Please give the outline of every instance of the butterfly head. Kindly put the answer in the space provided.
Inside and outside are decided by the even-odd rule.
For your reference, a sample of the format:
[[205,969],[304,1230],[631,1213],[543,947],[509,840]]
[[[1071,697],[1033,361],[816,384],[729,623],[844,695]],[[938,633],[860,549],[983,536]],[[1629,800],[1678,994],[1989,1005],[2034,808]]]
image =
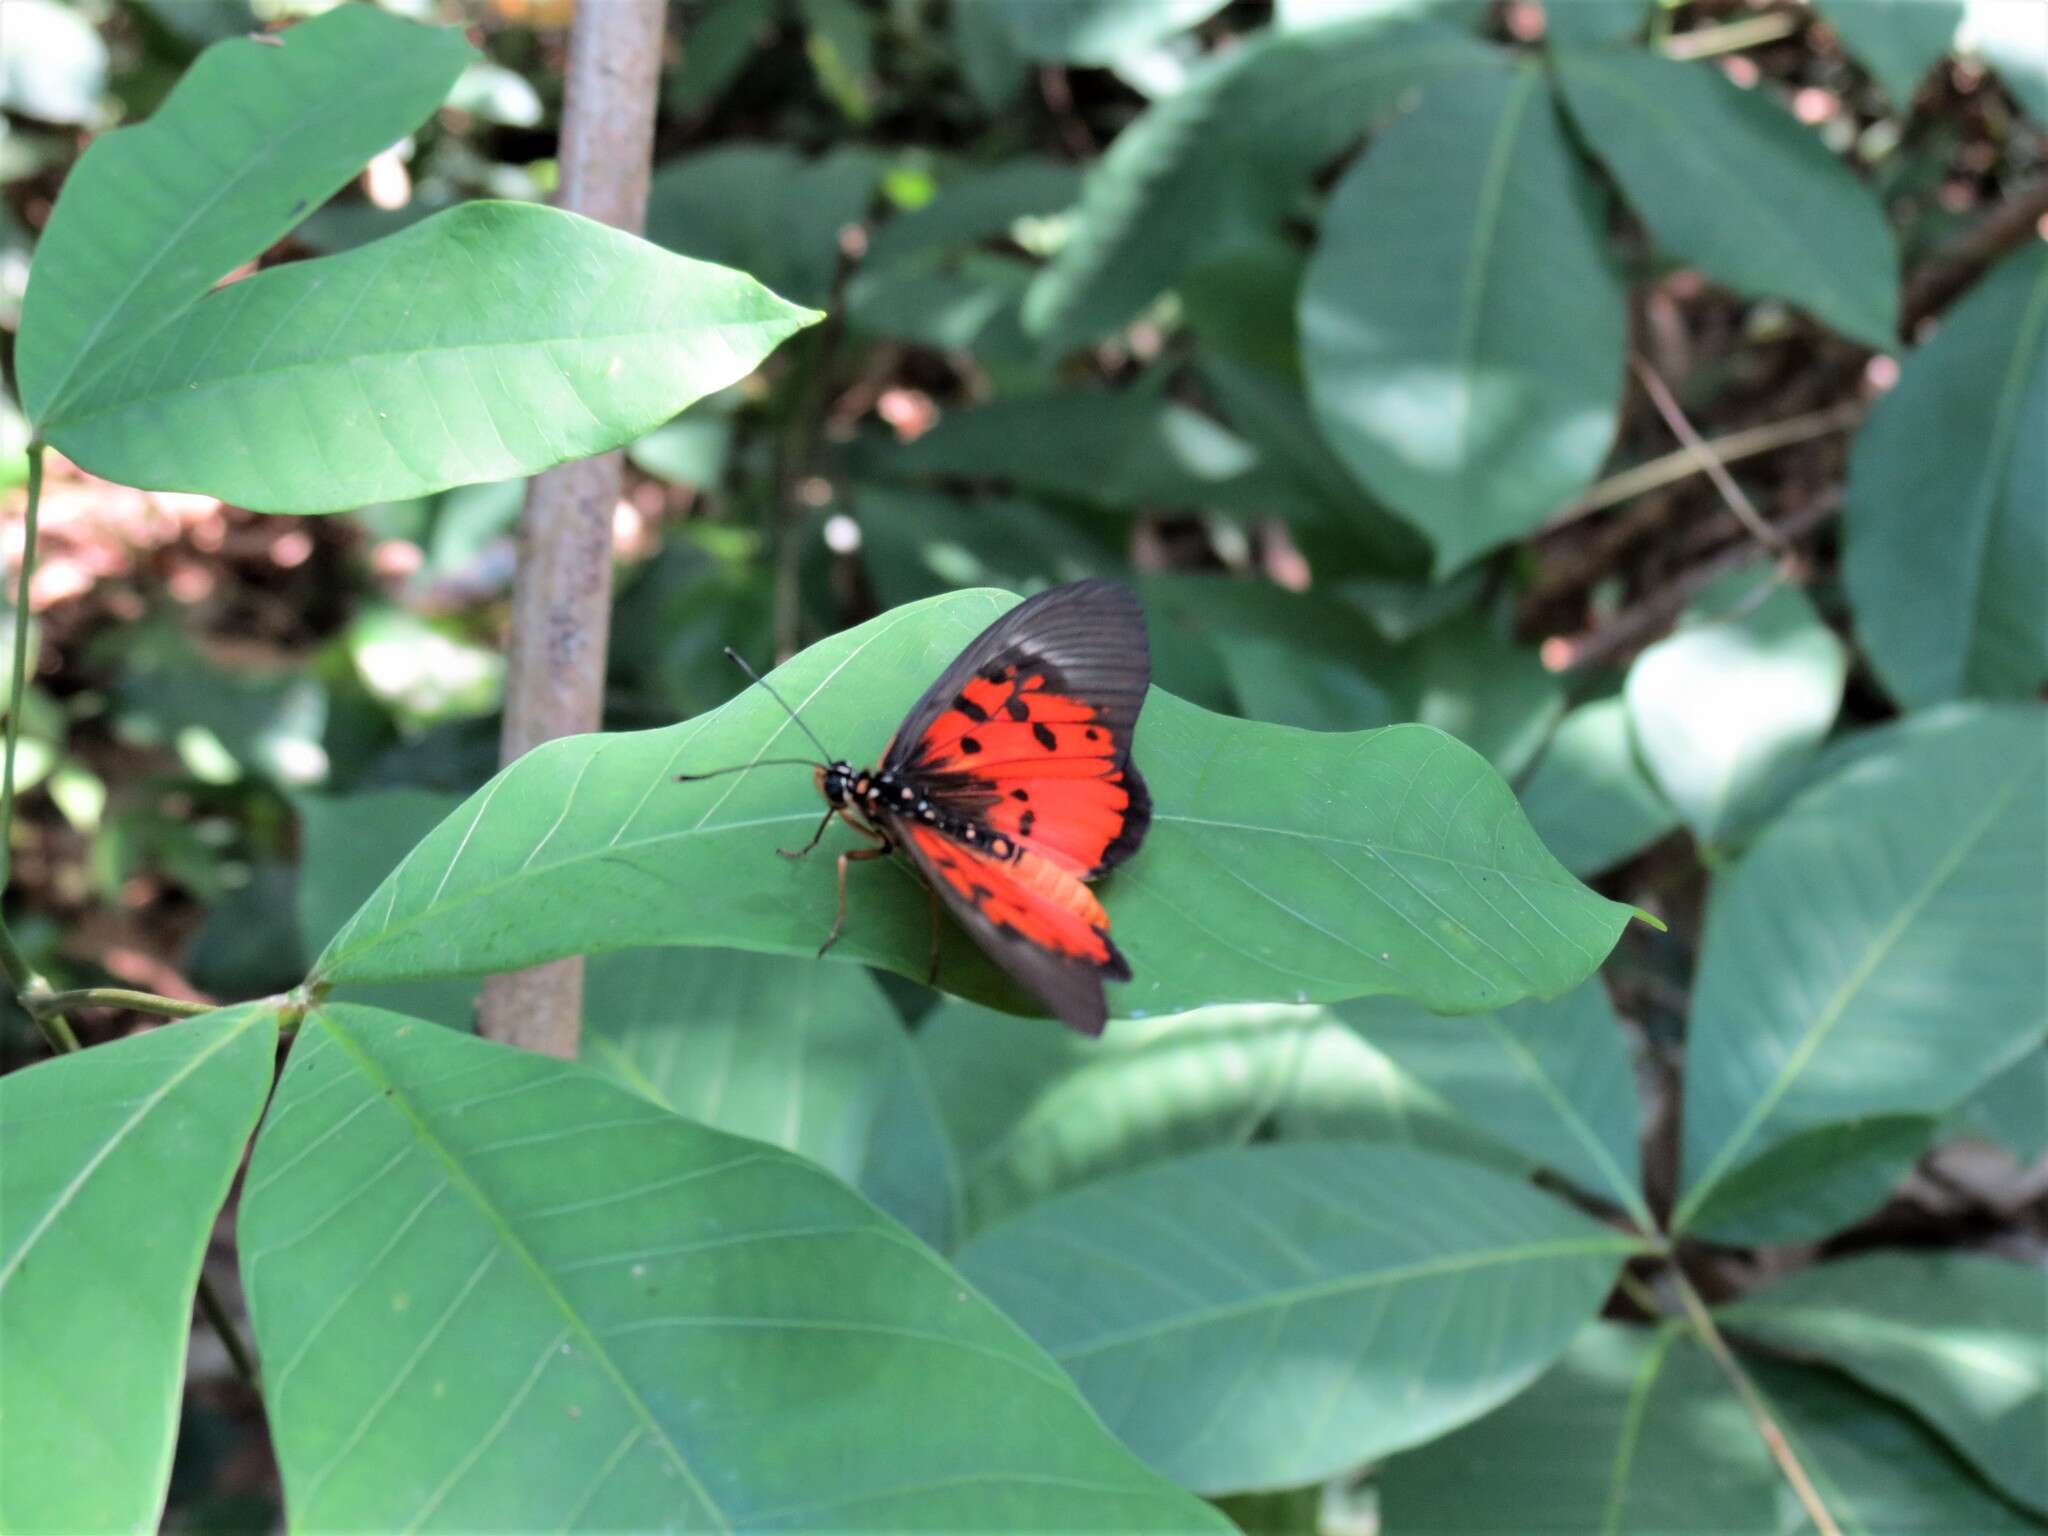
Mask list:
[[854,781],[858,776],[852,766],[844,760],[836,760],[827,765],[820,766],[814,771],[819,793],[834,807],[841,806],[854,797]]

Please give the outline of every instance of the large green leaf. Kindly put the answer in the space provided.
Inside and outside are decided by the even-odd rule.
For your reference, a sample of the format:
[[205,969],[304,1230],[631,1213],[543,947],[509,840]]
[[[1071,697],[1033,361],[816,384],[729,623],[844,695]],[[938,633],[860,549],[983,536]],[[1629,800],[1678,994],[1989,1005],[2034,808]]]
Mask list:
[[15,360],[25,412],[41,428],[61,417],[134,348],[146,345],[233,268],[259,255],[348,180],[368,159],[410,131],[439,103],[474,54],[458,29],[423,29],[365,5],[347,4],[271,40],[231,40],[207,49],[149,122],[100,137],[74,167],[38,243]]
[[1088,176],[1074,230],[1026,299],[1026,324],[1057,348],[1080,344],[1124,322],[1198,261],[1273,226],[1314,171],[1426,82],[1482,66],[1493,56],[1481,43],[1447,29],[1390,15],[1370,15],[1298,32],[1267,31],[1203,65],[1180,91],[1155,104],[1123,131]]
[[1531,530],[1588,485],[1609,451],[1622,389],[1626,312],[1624,288],[1607,260],[1599,192],[1567,140],[1540,68],[1527,63],[1515,71],[1478,70],[1429,89],[1416,110],[1386,130],[1337,186],[1300,295],[1300,326],[1308,391],[1324,436],[1363,484],[1431,540],[1439,575]]
[[1826,736],[1840,707],[1847,674],[1847,653],[1804,595],[1767,572],[1738,571],[1709,587],[1690,605],[1676,632],[1643,652],[1629,670],[1624,693],[1636,743],[1654,778],[1702,843],[1721,843],[1787,784]]
[[1663,250],[1742,293],[1786,299],[1843,333],[1876,348],[1895,347],[1898,315],[1898,248],[1878,200],[1826,147],[1762,90],[1744,90],[1710,64],[1673,62],[1639,50],[1562,48],[1553,55],[1566,103],[1595,154],[1611,171]]
[[[1154,691],[1137,730],[1136,755],[1156,804],[1146,847],[1102,887],[1137,981],[1111,994],[1115,1012],[1164,1013],[1222,1001],[1308,1001],[1395,991],[1451,1013],[1568,991],[1599,965],[1631,913],[1571,880],[1529,832],[1507,788],[1477,754],[1426,726],[1327,736],[1231,720]],[[561,739],[522,757],[419,845],[319,958],[320,981],[365,981],[515,968],[566,954],[655,945],[717,945],[789,953],[813,951],[834,919],[833,840],[806,862],[775,857],[775,847],[800,845],[823,808],[806,776],[784,766],[684,787],[673,777],[789,752],[803,740],[773,700],[756,688],[697,720],[658,731]],[[862,760],[877,753],[922,689],[1012,598],[985,589],[909,605],[811,647],[774,675],[780,691],[834,749]],[[853,870],[851,910],[835,956],[873,962],[920,979],[929,971],[928,897],[905,864]],[[991,996],[990,968],[949,924],[940,972],[947,989]]]
[[507,479],[626,443],[748,372],[781,340],[820,316],[784,303],[744,274],[678,257],[602,224],[532,204],[472,202],[436,215],[368,247],[267,270],[216,292],[143,341],[41,424],[52,443],[94,472],[138,486],[204,492],[266,511],[328,511],[429,493],[460,483]]
[[960,1267],[1046,1346],[1127,1444],[1181,1484],[1207,1493],[1301,1485],[1444,1432],[1515,1394],[1552,1361],[1597,1308],[1634,1243],[1528,1186],[1463,1162],[1404,1149],[1336,1141],[1226,1149],[1148,1167],[1061,1195],[979,1235],[959,1253]]
[[277,1032],[276,1010],[256,1004],[201,1015],[0,1078],[0,1331],[6,1363],[0,1374],[0,1527],[12,1532],[154,1531],[163,1511],[182,1399],[193,1296],[211,1230],[270,1087]]
[[1901,115],[1909,110],[1919,86],[1935,65],[1952,47],[1965,10],[1964,0],[1818,0],[1816,8],[1840,36],[1845,47],[1876,79]]
[[309,1014],[258,1142],[239,1216],[242,1267],[265,1369],[267,1409],[295,1529],[410,1529],[1222,1529],[1114,1444],[1051,1363],[937,1257],[832,1178],[793,1155],[682,1120],[582,1068],[345,1004]]
[[1932,340],[1905,360],[1897,387],[1877,403],[1855,439],[1846,491],[1844,577],[1859,633],[1880,676],[1898,699],[1912,707],[1972,695],[2032,697],[2048,682],[2048,606],[2042,602],[2040,576],[2048,562],[2048,357],[2048,245],[2037,242],[2001,265],[1947,316]]
[[[1382,1513],[1388,1530],[1425,1536],[1526,1536],[1533,1532],[1601,1533],[1605,1536],[1740,1536],[1812,1529],[1747,1413],[1709,1356],[1678,1326],[1652,1331],[1599,1323],[1588,1327],[1553,1371],[1503,1410],[1435,1444],[1396,1458],[1381,1474]],[[1898,1410],[1824,1373],[1791,1365],[1752,1365],[1771,1411],[1845,1536],[2021,1536],[2041,1528],[1986,1491],[1945,1449]]]
[[[2040,964],[2039,935],[2048,929],[2048,883],[2042,879],[2048,738],[2041,709],[2015,706],[1946,709],[1893,725],[1839,772],[1804,794],[1773,822],[1713,893],[1692,1012],[1684,1120],[1684,1193],[1673,1221],[1688,1226],[1720,1182],[1794,1134],[1872,1117],[1944,1114],[2048,1030],[2048,981]],[[1740,1225],[1719,1224],[1712,1235],[1742,1240]]]
[[1622,1025],[1597,978],[1555,1002],[1530,1002],[1480,1018],[1450,1020],[1431,1016],[1401,1000],[1375,999],[1342,1005],[1337,1011],[1360,1035],[1490,1138],[1628,1212],[1646,1232],[1656,1225],[1641,1193],[1638,1152],[1640,1117],[1633,1070]]
[[[440,791],[401,788],[338,796],[302,795],[294,801],[300,820],[297,900],[298,918],[306,954],[319,954],[417,842],[461,805],[462,796]],[[342,992],[349,1000],[402,1012],[466,1031],[472,1027],[481,981],[476,978],[436,977],[344,986]]]
[[1015,47],[1025,58],[1104,66],[1200,23],[1222,8],[1227,0],[980,0],[981,4],[998,13]]
[[1749,1246],[1809,1242],[1844,1229],[1881,1207],[1933,1144],[1942,1123],[1935,1115],[1886,1113],[1832,1121],[1791,1133],[1714,1183],[1685,1214],[1688,1228]]
[[2048,1279],[2037,1264],[1957,1253],[1933,1254],[1870,1253],[1810,1268],[1720,1312],[1728,1326],[1795,1355],[1822,1360],[1895,1399],[1937,1428],[1956,1450],[2011,1496],[2048,1515],[2048,1347]]
[[598,957],[587,968],[582,1056],[642,1095],[689,1119],[798,1152],[852,1185],[937,1248],[949,1247],[959,1225],[956,1169],[927,1081],[896,1008],[867,973],[805,959],[718,950],[642,950]]
[[1185,1154],[1266,1139],[1342,1139],[1397,1144],[1490,1162],[1513,1174],[1528,1164],[1467,1124],[1415,1077],[1323,1009],[1276,1005],[1211,1009],[1128,1024],[1098,1041],[1085,1041],[1051,1021],[1017,1018],[956,1001],[920,1021],[915,1043],[959,1160],[966,1228],[978,1229],[1071,1187]]
[[1678,815],[1647,775],[1637,758],[1625,700],[1617,696],[1584,703],[1564,716],[1519,794],[1526,813],[1546,843],[1566,867],[1583,878],[1599,874],[1648,847],[1680,824]]

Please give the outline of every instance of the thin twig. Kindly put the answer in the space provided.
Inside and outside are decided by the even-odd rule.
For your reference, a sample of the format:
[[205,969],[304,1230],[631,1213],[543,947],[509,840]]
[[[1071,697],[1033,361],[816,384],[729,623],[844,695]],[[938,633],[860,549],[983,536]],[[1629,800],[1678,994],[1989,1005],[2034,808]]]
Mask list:
[[4,770],[0,770],[0,888],[4,888],[11,871],[11,840],[17,748],[26,692],[30,596],[44,468],[45,448],[41,442],[31,442],[27,451],[28,468],[24,530],[14,619],[11,687],[5,725]]
[[1736,51],[1789,37],[1800,29],[1801,18],[1789,12],[1780,12],[1669,36],[1659,46],[1664,56],[1676,60],[1694,60]]
[[1546,534],[1594,513],[1707,470],[1711,458],[1727,464],[1846,430],[1861,420],[1866,408],[1860,401],[1847,401],[1816,411],[1743,429],[1704,441],[1699,449],[1687,446],[1625,469],[1594,484],[1581,498],[1552,517],[1539,532]]
[[1696,1334],[1728,1378],[1770,1452],[1820,1536],[1840,1536],[1840,1531],[1764,1400],[1725,1341],[1706,1306],[1683,1273],[1675,1265],[1668,1271],[1675,1291]]
[[[1578,637],[1563,639],[1559,656],[1553,661],[1546,641],[1546,662],[1555,671],[1577,670],[1606,659],[1668,626],[1693,596],[1729,572],[1753,563],[1766,552],[1755,543],[1746,541],[1710,560],[1702,563],[1601,626]],[[1773,529],[1789,545],[1815,532],[1840,513],[1842,501],[1839,491],[1826,494],[1774,525]]]
[[1908,284],[1902,306],[1902,330],[1910,337],[1921,321],[1936,313],[1970,285],[1980,273],[2014,247],[2035,236],[2048,212],[2048,175],[2024,183],[2001,200],[1990,212],[1920,264]]
[[1724,462],[1698,434],[1661,378],[1640,355],[1631,355],[1630,364],[1665,423],[1687,449],[1701,461],[1701,466],[1731,511],[1758,541],[1782,556],[1790,546],[1764,518],[1728,472]]
[[207,1277],[202,1273],[196,1290],[199,1308],[223,1345],[239,1376],[253,1389],[260,1390],[258,1366],[252,1352],[228,1313],[223,1302]]
[[137,990],[109,987],[56,991],[30,990],[22,993],[18,1000],[34,1017],[85,1007],[110,1007],[157,1014],[174,1018],[194,1017],[215,1010],[216,1004],[176,999]]

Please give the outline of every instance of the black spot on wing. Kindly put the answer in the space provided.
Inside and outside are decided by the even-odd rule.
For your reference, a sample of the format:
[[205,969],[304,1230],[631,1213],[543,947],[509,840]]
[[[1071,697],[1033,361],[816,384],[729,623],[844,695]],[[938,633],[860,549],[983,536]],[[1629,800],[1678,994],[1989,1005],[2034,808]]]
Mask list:
[[980,753],[982,746],[978,739],[970,735],[964,735],[959,738],[958,744],[962,752],[968,755],[974,755]]
[[963,693],[954,698],[953,707],[975,724],[985,723],[989,718],[987,710]]
[[1043,749],[1049,752],[1057,749],[1057,737],[1051,728],[1041,722],[1033,725],[1032,729],[1033,735]]

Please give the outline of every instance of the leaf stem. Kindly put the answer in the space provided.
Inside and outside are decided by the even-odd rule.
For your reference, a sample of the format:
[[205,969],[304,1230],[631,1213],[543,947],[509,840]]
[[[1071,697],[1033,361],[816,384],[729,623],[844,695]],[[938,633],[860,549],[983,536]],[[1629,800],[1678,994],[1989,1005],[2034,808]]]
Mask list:
[[19,1000],[27,1011],[36,1016],[82,1007],[111,1007],[153,1013],[175,1018],[193,1017],[214,1010],[216,1004],[176,999],[142,991],[113,987],[97,987],[62,991],[29,990],[22,993]]
[[1731,52],[1785,38],[1800,30],[1801,18],[1789,12],[1778,12],[1664,37],[1659,46],[1665,57],[1677,60],[1694,60]]
[[1579,499],[1549,520],[1539,532],[1549,533],[1589,515],[1706,470],[1712,459],[1722,465],[1845,430],[1860,421],[1866,409],[1860,401],[1848,401],[1809,413],[1759,425],[1702,441],[1696,449],[1690,445],[1624,469],[1596,483]]
[[1767,1447],[1820,1536],[1841,1536],[1840,1530],[1815,1489],[1793,1449],[1773,1417],[1768,1406],[1729,1347],[1706,1306],[1683,1272],[1674,1264],[1668,1270],[1673,1287],[1692,1327],[1731,1383]]
[[207,1277],[201,1272],[197,1289],[197,1298],[199,1309],[223,1344],[239,1376],[253,1389],[260,1389],[258,1368],[252,1352],[228,1313],[223,1302]]
[[1767,522],[1728,472],[1722,460],[1693,427],[1667,385],[1644,358],[1634,354],[1629,362],[1660,416],[1688,452],[1696,457],[1726,504],[1752,536],[1781,557],[1790,550],[1790,542]]

